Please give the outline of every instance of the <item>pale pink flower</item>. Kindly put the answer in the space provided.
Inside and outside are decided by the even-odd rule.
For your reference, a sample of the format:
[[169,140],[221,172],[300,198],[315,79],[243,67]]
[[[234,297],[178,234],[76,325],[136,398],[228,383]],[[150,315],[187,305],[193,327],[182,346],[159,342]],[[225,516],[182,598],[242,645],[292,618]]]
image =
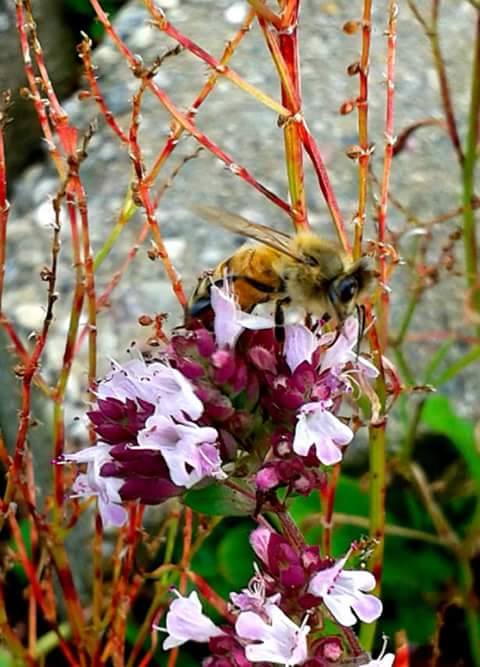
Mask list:
[[[329,370],[336,375],[340,375],[343,371],[345,365],[350,362],[362,372],[366,377],[373,378],[378,375],[378,371],[375,366],[364,357],[357,354],[356,350],[358,339],[358,322],[357,318],[352,316],[345,321],[341,330],[339,333],[329,333],[324,335],[320,340],[320,344],[331,344],[327,348],[322,358],[320,368],[321,371]],[[331,345],[332,340],[336,341]]]
[[99,382],[96,392],[99,399],[115,398],[122,401],[127,399],[136,400],[141,399],[154,405],[157,412],[179,418],[186,414],[193,419],[198,419],[203,411],[203,404],[195,394],[190,381],[179,371],[165,364],[157,362],[147,364],[141,359],[133,359],[121,365],[115,363],[112,372]]
[[250,544],[256,555],[267,567],[269,563],[269,558],[268,549],[270,540],[273,532],[269,529],[264,527],[258,527],[252,531],[249,537]]
[[313,354],[318,347],[319,343],[318,337],[306,327],[300,324],[288,325],[285,329],[284,353],[286,360],[292,374],[300,364],[306,362],[311,363]]
[[293,443],[293,450],[301,456],[307,456],[312,445],[314,446],[316,455],[320,462],[328,466],[339,462],[342,458],[342,451],[340,447],[349,443],[353,437],[352,431],[327,409],[328,401],[306,403],[301,407],[298,414]]
[[308,658],[308,648],[306,638],[310,630],[309,626],[304,623],[299,627],[277,606],[273,604],[264,608],[269,618],[269,623],[257,613],[250,611],[240,613],[235,624],[235,629],[238,636],[245,641],[259,643],[248,643],[245,647],[245,655],[250,662],[267,662],[289,666],[302,665]]
[[363,622],[370,623],[377,619],[382,613],[382,602],[376,597],[365,592],[374,589],[376,584],[375,577],[369,572],[362,570],[343,570],[349,553],[345,557],[339,560],[331,567],[316,573],[309,582],[308,591],[317,597],[322,598],[324,604],[339,623],[345,626],[353,626],[357,621],[356,615]]
[[191,487],[206,477],[224,478],[225,476],[221,469],[222,463],[218,449],[213,443],[217,442],[218,434],[215,428],[209,427],[201,427],[192,422],[177,423],[170,417],[155,413],[154,415],[148,418],[145,428],[139,433],[137,449],[157,450],[161,452],[167,464],[172,481],[178,486]]
[[221,288],[214,285],[211,286],[210,296],[212,308],[215,314],[214,325],[214,330],[216,343],[219,348],[228,347],[233,348],[238,338],[244,329],[250,329],[254,330],[270,328],[274,325],[272,318],[259,316],[243,312],[238,305],[230,282],[227,276]]
[[234,592],[230,593],[230,598],[233,604],[242,612],[248,611],[252,611],[258,614],[264,615],[268,613],[267,608],[271,605],[279,605],[281,598],[280,592],[270,596],[266,596],[266,583],[264,578],[254,563],[256,573],[249,583],[248,588],[244,589],[239,593]]
[[194,590],[188,597],[184,597],[177,593],[177,599],[173,600],[166,617],[166,629],[155,625],[152,627],[156,630],[167,632],[169,636],[165,640],[162,646],[165,651],[181,645],[188,641],[207,642],[213,637],[224,635],[225,633],[210,620],[202,611],[202,606],[197,593]]
[[97,496],[100,515],[104,526],[112,525],[121,526],[125,524],[128,516],[127,512],[120,504],[122,500],[119,491],[125,480],[100,476],[102,465],[112,460],[109,453],[111,446],[100,443],[75,453],[68,453],[63,455],[61,462],[87,463],[87,472],[77,475],[72,488],[72,497],[84,497]]

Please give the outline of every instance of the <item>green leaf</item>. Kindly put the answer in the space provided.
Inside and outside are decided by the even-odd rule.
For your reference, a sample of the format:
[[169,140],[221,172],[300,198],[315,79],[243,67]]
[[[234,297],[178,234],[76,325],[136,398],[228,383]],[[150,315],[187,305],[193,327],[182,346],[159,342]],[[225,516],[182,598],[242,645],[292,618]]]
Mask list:
[[[202,489],[189,491],[184,497],[185,504],[197,512],[210,516],[245,516],[253,514],[255,507],[255,501],[250,488],[244,483],[236,480],[236,484],[239,488],[239,490],[219,484],[213,484]],[[245,489],[245,493],[240,492],[242,487]]]
[[231,586],[231,589],[238,590],[246,586],[249,580],[253,575],[253,565],[254,555],[249,542],[249,536],[252,531],[252,527],[248,522],[244,522],[229,530],[220,543],[218,551],[219,565],[220,572]]
[[464,460],[472,477],[480,490],[480,458],[476,449],[475,442],[474,426],[471,422],[456,415],[446,397],[439,394],[427,399],[424,405],[421,418],[423,423],[435,432],[440,433],[449,438]]

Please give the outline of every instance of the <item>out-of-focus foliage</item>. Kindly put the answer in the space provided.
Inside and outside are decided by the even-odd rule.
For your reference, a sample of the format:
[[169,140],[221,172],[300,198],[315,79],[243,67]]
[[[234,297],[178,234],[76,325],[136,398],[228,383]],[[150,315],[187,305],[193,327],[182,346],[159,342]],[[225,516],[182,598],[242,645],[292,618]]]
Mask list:
[[[95,13],[91,6],[89,0],[65,0],[65,8],[68,15],[70,24],[76,31],[85,30],[94,40],[98,40],[103,36],[104,32],[103,28],[99,22],[95,20]],[[106,0],[102,5],[106,12],[112,17],[124,5],[126,0]]]

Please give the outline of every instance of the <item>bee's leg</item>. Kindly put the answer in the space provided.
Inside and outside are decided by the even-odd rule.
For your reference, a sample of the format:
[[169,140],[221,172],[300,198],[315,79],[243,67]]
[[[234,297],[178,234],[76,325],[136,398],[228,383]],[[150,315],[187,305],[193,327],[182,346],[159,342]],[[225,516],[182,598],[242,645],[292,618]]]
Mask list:
[[283,306],[288,305],[291,301],[290,297],[285,297],[276,301],[275,308],[275,313],[274,317],[275,323],[275,337],[277,341],[281,344],[283,344],[285,337],[285,319]]

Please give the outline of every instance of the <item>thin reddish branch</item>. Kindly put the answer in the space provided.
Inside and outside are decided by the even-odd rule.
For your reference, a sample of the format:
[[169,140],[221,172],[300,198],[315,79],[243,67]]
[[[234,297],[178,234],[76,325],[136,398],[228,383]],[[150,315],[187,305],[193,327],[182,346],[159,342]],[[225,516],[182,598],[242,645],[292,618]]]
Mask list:
[[[120,127],[113,113],[108,106],[100,90],[95,73],[95,67],[92,61],[91,52],[92,43],[89,37],[84,35],[82,41],[77,48],[79,56],[83,63],[84,72],[93,98],[99,107],[101,112],[107,123],[113,131],[126,146],[129,141],[128,136]],[[79,96],[83,98],[82,92]]]
[[16,26],[19,37],[25,72],[29,88],[29,95],[34,105],[51,157],[61,178],[66,172],[62,157],[55,144],[53,133],[46,111],[46,107],[41,95],[34,70],[30,53],[29,40],[28,36],[34,27],[30,15],[28,24],[25,18],[23,4],[23,0],[15,0],[16,4]]
[[20,527],[13,510],[8,513],[8,522],[16,548],[20,562],[30,585],[33,597],[41,609],[45,619],[52,630],[56,633],[60,648],[71,667],[79,667],[78,659],[74,657],[68,645],[62,636],[57,624],[55,616],[52,616],[50,608],[46,602],[43,589],[42,584],[38,578],[34,563],[30,560]]
[[288,108],[277,102],[254,86],[250,84],[229,67],[212,56],[202,48],[180,32],[167,20],[163,10],[157,7],[152,0],[143,0],[153,17],[153,22],[155,26],[180,44],[191,53],[199,58],[204,62],[218,74],[229,80],[236,85],[259,101],[273,110],[279,115],[289,117],[290,113]]
[[394,135],[394,99],[395,85],[394,81],[395,73],[396,37],[398,7],[394,1],[390,0],[387,30],[387,64],[386,85],[387,89],[386,98],[385,133],[384,163],[379,206],[378,207],[378,244],[380,249],[379,262],[379,275],[380,296],[379,321],[378,325],[380,341],[382,350],[386,350],[388,331],[389,301],[389,293],[387,286],[389,276],[388,253],[381,251],[387,241],[387,215],[390,175],[393,157],[395,140]]
[[359,169],[358,192],[358,206],[354,221],[355,225],[355,232],[353,250],[354,258],[359,258],[361,254],[363,233],[366,217],[366,210],[368,190],[368,176],[370,156],[370,150],[368,134],[368,82],[371,36],[371,24],[372,0],[364,0],[363,4],[362,27],[362,43],[360,60],[358,65],[359,87],[359,93],[356,103],[358,118],[359,154],[358,161]]
[[329,209],[340,242],[345,251],[350,251],[350,244],[345,224],[334,193],[320,152],[312,136],[304,123],[299,125],[301,138],[304,146],[314,166],[322,193]]
[[[289,214],[291,213],[290,205],[256,180],[246,168],[236,163],[230,155],[223,151],[220,147],[197,128],[188,115],[181,112],[173,103],[169,96],[151,79],[146,79],[146,85],[174,119],[202,145],[219,159],[226,164],[230,171],[251,185],[278,206]],[[106,31],[129,64],[133,71],[139,73],[141,77],[145,70],[138,59],[128,48],[118,35],[97,1],[98,0],[90,0],[93,7]]]
[[4,139],[4,130],[8,120],[8,112],[11,102],[11,96],[9,90],[0,94],[0,314],[2,311],[2,299],[6,266],[6,249],[7,227],[9,212],[9,203],[7,197],[7,174],[5,150]]
[[150,193],[150,189],[144,178],[145,172],[141,150],[138,137],[139,122],[142,98],[146,88],[150,73],[145,71],[138,91],[133,98],[129,137],[130,153],[136,176],[135,192],[137,197],[137,202],[143,206],[152,236],[155,242],[157,254],[161,258],[168,278],[172,286],[173,291],[182,307],[186,306],[187,300],[179,277],[171,261],[164,243],[155,214],[155,208]]
[[[171,132],[165,144],[154,161],[153,165],[145,177],[145,181],[147,185],[152,184],[159,172],[165,162],[178,145],[178,141],[185,130],[180,124],[176,123]],[[228,41],[220,60],[221,65],[228,63],[236,49],[250,28],[255,15],[253,11],[250,11],[240,28],[231,40]],[[187,111],[187,116],[190,120],[193,119],[198,110],[214,88],[218,80],[219,76],[215,71],[209,77],[194,101]]]

